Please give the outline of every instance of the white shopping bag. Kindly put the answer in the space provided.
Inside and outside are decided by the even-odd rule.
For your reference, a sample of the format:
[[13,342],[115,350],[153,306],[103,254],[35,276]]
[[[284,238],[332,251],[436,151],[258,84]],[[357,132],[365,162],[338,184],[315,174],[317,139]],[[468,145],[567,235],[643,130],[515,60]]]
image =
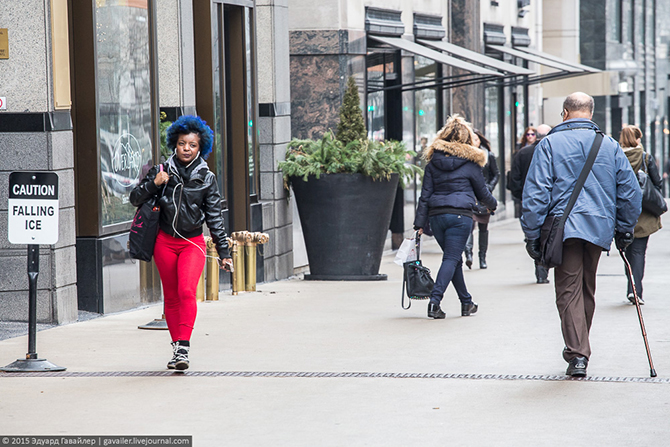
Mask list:
[[414,236],[411,238],[406,238],[403,242],[399,248],[394,261],[397,264],[401,266],[406,262],[417,260],[417,253],[415,237]]

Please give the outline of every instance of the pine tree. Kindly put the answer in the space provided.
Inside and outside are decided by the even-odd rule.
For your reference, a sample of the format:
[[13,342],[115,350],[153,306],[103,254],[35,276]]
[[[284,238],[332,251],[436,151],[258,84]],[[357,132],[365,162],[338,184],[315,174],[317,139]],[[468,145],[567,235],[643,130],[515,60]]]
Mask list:
[[347,83],[347,88],[343,99],[343,103],[339,113],[340,121],[337,128],[337,139],[345,145],[352,141],[359,140],[367,140],[367,132],[365,127],[365,123],[360,105],[360,99],[357,87],[354,78],[350,76]]

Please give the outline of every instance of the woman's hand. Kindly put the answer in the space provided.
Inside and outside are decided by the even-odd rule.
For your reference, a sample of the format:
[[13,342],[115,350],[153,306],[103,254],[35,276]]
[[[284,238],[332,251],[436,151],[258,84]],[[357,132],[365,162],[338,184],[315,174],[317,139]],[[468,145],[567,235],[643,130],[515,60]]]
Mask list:
[[159,186],[165,183],[169,180],[170,176],[164,171],[161,170],[156,176],[154,180],[155,186]]
[[222,258],[224,259],[219,259],[220,268],[224,270],[225,271],[232,272],[234,271],[232,258]]
[[421,236],[423,233],[423,228],[419,228],[416,230],[418,235]]

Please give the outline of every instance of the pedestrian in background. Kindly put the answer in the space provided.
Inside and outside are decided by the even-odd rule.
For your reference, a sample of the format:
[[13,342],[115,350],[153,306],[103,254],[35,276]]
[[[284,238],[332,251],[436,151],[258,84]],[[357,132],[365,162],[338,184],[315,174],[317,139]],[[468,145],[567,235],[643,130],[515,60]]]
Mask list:
[[466,286],[462,269],[462,254],[473,224],[473,208],[477,199],[491,210],[495,210],[498,204],[487,188],[481,168],[486,164],[487,158],[485,153],[473,146],[473,131],[469,124],[459,114],[448,118],[445,125],[437,134],[435,141],[430,145],[425,154],[427,164],[425,170],[422,189],[413,227],[421,234],[428,223],[443,252],[442,262],[430,298],[428,309],[428,318],[442,319],[446,316],[440,306],[445,290],[452,282],[461,303],[461,316],[468,316],[477,312],[478,306],[473,300]]
[[[473,234],[476,222],[479,231],[478,234],[479,252],[478,250],[479,265],[481,269],[487,269],[486,256],[488,247],[489,235],[488,226],[491,214],[487,207],[477,202],[473,211],[473,228],[465,246],[466,266],[470,269],[473,263]],[[495,155],[491,152],[490,143],[486,137],[478,130],[474,130],[473,141],[473,146],[485,152],[487,159],[486,165],[482,169],[487,189],[492,193],[498,182],[500,176]]]
[[[521,138],[512,151],[511,162],[513,163],[518,153],[522,148],[535,143],[537,138],[537,131],[535,127],[529,125],[525,130]],[[522,209],[521,200],[513,196],[512,195],[514,206],[514,218],[520,218]],[[508,173],[506,180],[507,184],[506,188],[511,191],[511,186],[512,182],[511,177],[511,169]]]
[[[634,231],[634,240],[625,250],[625,254],[630,264],[633,275],[631,279],[628,269],[624,269],[628,278],[627,289],[627,299],[635,305],[635,299],[633,291],[633,282],[640,304],[644,304],[642,280],[644,276],[646,251],[648,244],[649,236],[661,228],[661,216],[656,216],[643,209],[639,216]],[[639,128],[633,125],[622,128],[619,142],[634,172],[641,170],[647,173],[654,186],[660,191],[662,187],[662,182],[658,167],[653,156],[645,152],[641,142],[643,135]]]
[[[544,124],[540,124],[536,130],[536,139],[533,143],[522,148],[513,159],[511,169],[511,173],[510,188],[513,198],[522,204],[522,199],[523,189],[530,164],[537,145],[551,130],[551,126]],[[536,283],[543,284],[549,283],[548,274],[548,269],[543,266],[538,260],[535,260],[535,269]]]
[[[590,355],[589,333],[595,309],[596,273],[602,249],[609,250],[613,235],[618,249],[625,249],[633,240],[633,231],[641,209],[641,191],[634,171],[616,140],[605,136],[591,170],[564,227],[562,265],[555,267],[555,280],[556,302],[559,313],[564,341],[563,358],[569,364],[565,374],[572,376],[585,376]],[[559,215],[564,212],[575,184],[585,163],[599,128],[592,120],[594,106],[593,97],[577,91],[565,99],[561,115],[564,121],[555,127],[536,147],[523,190],[521,225],[526,236],[528,253],[535,261],[540,259],[540,232],[542,225],[549,214]]]
[[167,365],[168,369],[186,370],[189,366],[190,339],[193,330],[197,311],[196,294],[197,286],[206,261],[206,247],[203,235],[203,223],[207,224],[218,254],[221,269],[231,270],[232,261],[228,248],[221,210],[221,199],[215,175],[209,169],[205,160],[212,151],[213,131],[197,116],[181,116],[167,130],[167,146],[175,152],[165,163],[151,168],[139,185],[134,188],[130,195],[130,201],[135,206],[139,206],[151,198],[158,195],[160,208],[159,230],[154,249],[154,259],[159,272],[163,288],[165,317],[172,341],[173,356]]

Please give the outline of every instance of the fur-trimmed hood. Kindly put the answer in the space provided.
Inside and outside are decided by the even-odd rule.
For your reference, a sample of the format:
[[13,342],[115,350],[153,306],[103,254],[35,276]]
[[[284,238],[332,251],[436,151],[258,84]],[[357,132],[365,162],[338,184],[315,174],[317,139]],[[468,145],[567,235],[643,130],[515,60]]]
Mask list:
[[437,167],[442,170],[448,171],[456,169],[469,161],[473,162],[481,167],[485,166],[488,160],[488,153],[471,145],[455,142],[448,142],[437,138],[431,145],[427,154],[427,160],[431,162]]

